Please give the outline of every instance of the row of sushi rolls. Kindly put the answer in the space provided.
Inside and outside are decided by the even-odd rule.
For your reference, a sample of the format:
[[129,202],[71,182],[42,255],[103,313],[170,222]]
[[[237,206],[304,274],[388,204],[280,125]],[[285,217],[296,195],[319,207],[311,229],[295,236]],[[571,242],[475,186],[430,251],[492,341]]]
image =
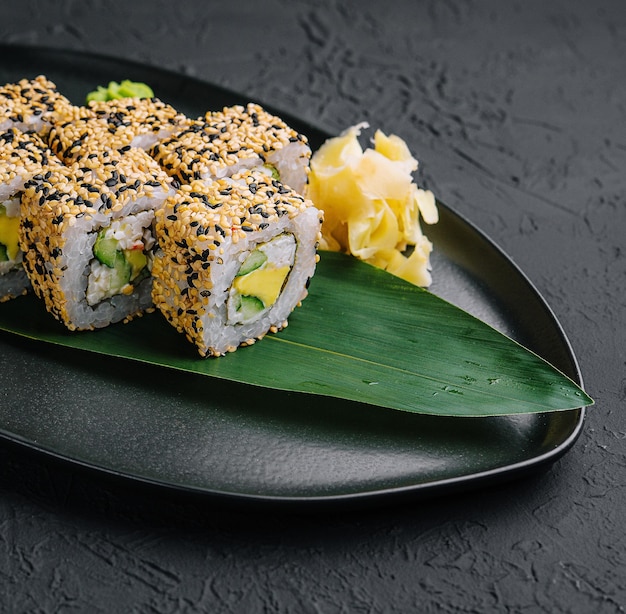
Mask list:
[[291,312],[304,299],[317,262],[323,214],[304,194],[311,152],[306,138],[257,104],[237,105],[191,119],[156,97],[92,101],[80,107],[70,102],[47,77],[39,76],[0,87],[0,301],[14,299],[32,290],[51,314],[71,331],[94,330],[156,310],[194,345],[201,356],[222,356],[284,327]]

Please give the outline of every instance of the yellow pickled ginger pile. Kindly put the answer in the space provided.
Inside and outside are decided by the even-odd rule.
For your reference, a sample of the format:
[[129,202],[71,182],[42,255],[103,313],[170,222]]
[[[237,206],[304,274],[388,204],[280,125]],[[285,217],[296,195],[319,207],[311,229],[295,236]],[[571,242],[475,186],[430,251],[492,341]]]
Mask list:
[[374,134],[373,147],[363,150],[358,138],[363,128],[368,128],[367,124],[360,124],[349,128],[339,136],[326,141],[312,157],[307,194],[317,207],[324,210],[321,249],[346,252],[419,286],[427,286],[431,284],[430,259],[433,244],[423,235],[420,225],[420,218],[429,225],[438,222],[438,213],[433,193],[420,189],[413,181],[412,173],[417,169],[418,163],[403,140],[395,135],[387,136],[379,130]]

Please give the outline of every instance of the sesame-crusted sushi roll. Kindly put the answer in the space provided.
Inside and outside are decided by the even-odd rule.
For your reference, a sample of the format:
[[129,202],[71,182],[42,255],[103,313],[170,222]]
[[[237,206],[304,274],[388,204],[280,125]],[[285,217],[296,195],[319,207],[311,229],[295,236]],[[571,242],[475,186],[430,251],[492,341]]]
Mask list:
[[153,225],[155,211],[173,191],[169,184],[169,179],[143,150],[134,149],[123,155],[116,152],[91,154],[75,165],[56,169],[27,183],[22,198],[22,220],[20,228],[20,246],[24,253],[24,265],[37,296],[44,300],[47,310],[71,330],[99,328],[132,317],[152,308],[150,269],[154,244]]
[[88,153],[106,148],[119,149],[126,147],[137,147],[146,150],[189,123],[189,119],[169,105],[156,98],[145,99],[133,98],[91,102],[87,107],[76,108],[72,114],[66,117],[67,121],[59,123],[51,129],[48,139],[51,148],[67,165],[79,159]]
[[204,118],[193,123],[154,146],[150,152],[169,174],[173,176],[182,184],[199,179],[207,181],[227,177],[247,169],[261,170],[286,185],[301,193],[306,185],[311,151],[305,136],[296,132],[282,120],[266,111],[257,104],[249,103],[246,107],[240,106],[227,107],[218,112],[208,112]]
[[42,135],[46,135],[53,124],[72,114],[73,104],[57,90],[56,85],[44,76],[41,75],[33,79],[23,79],[16,83],[8,83],[0,88],[0,131],[4,132],[12,127],[24,131],[35,131]]
[[322,216],[312,203],[263,173],[251,171],[207,184],[199,180],[181,187],[156,214],[156,231],[159,243],[153,266],[153,298],[155,305],[172,325],[195,344],[201,356],[219,356],[260,339],[269,331],[275,332],[284,327],[291,312],[307,296],[307,287],[315,269]]
[[0,302],[28,293],[31,286],[22,264],[23,254],[19,247],[20,201],[25,184],[35,175],[43,175],[55,166],[61,166],[61,162],[49,151],[41,139],[34,132],[23,133],[11,127],[0,135]]

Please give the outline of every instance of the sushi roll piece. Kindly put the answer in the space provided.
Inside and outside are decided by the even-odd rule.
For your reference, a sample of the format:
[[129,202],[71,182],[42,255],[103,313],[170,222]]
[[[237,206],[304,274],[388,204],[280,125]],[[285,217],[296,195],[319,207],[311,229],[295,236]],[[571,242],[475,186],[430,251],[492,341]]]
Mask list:
[[67,164],[77,161],[88,153],[101,150],[105,148],[118,149],[125,147],[137,147],[146,150],[189,123],[189,119],[169,105],[156,98],[146,99],[134,98],[92,102],[86,107],[77,108],[62,121],[53,126],[48,137],[48,143],[52,150]]
[[156,213],[156,231],[159,243],[153,265],[153,298],[155,305],[172,325],[195,345],[201,356],[219,356],[260,339],[269,332],[276,332],[286,326],[289,315],[307,295],[307,289],[318,259],[316,250],[321,236],[322,214],[313,204],[279,182],[258,171],[247,171],[230,178],[219,179],[209,184],[198,180],[183,186]]
[[153,224],[155,211],[173,191],[167,176],[143,150],[135,149],[122,154],[114,151],[90,154],[74,165],[55,169],[41,176],[36,176],[26,184],[22,199],[22,219],[20,229],[20,246],[24,253],[24,265],[36,295],[44,301],[47,309],[70,330],[96,329],[130,318],[152,308],[150,271],[154,244]]
[[19,246],[20,205],[22,191],[26,183],[36,175],[42,175],[61,164],[36,134],[31,132],[23,133],[13,127],[0,134],[0,302],[25,294],[30,290],[31,285],[22,264],[23,254]]
[[44,76],[40,75],[33,79],[23,79],[16,83],[8,83],[0,88],[0,131],[4,132],[12,127],[25,132],[33,131],[45,136],[49,131],[52,125],[72,115],[75,108],[68,99],[59,92],[55,84]]
[[306,185],[311,151],[305,136],[296,132],[282,120],[266,111],[258,104],[250,103],[246,107],[240,106],[226,107],[222,111],[207,113],[205,117],[190,124],[185,128],[154,146],[149,152],[162,166],[165,170],[182,184],[199,179],[207,181],[228,177],[247,169],[261,170],[273,178],[301,193]]

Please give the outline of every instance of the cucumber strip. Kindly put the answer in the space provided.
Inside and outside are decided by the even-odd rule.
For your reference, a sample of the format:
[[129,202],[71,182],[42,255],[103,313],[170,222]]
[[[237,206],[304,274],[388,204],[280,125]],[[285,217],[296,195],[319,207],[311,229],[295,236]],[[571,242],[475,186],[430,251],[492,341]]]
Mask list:
[[261,300],[256,297],[243,295],[245,296],[240,296],[241,302],[238,310],[243,317],[244,321],[247,321],[253,318],[260,312],[265,308]]
[[94,256],[103,264],[111,268],[115,267],[118,256],[122,252],[117,249],[119,244],[117,240],[113,238],[106,238],[103,230],[98,235],[95,243],[93,249]]
[[267,260],[267,256],[262,252],[257,249],[250,253],[242,264],[236,276],[239,277],[246,275],[262,266]]

